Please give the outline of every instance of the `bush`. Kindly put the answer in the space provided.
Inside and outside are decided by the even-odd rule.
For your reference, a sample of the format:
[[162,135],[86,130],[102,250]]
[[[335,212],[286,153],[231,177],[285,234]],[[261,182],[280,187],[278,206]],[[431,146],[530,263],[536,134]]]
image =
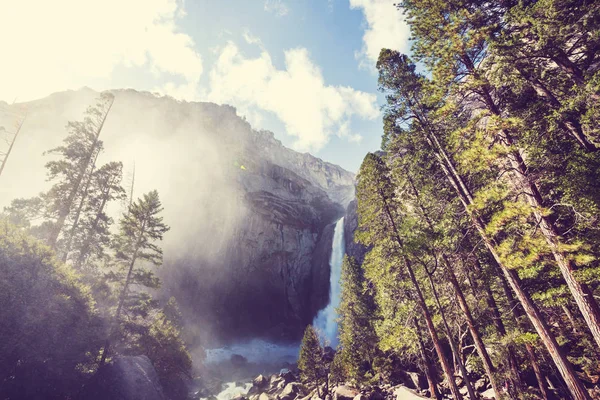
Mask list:
[[73,269],[56,261],[54,254],[49,248],[4,220],[0,220],[0,322],[0,392],[6,398],[19,398],[40,399],[63,398],[73,394],[79,389],[87,374],[94,370],[94,359],[101,345],[102,324],[95,311],[89,288],[81,283]]

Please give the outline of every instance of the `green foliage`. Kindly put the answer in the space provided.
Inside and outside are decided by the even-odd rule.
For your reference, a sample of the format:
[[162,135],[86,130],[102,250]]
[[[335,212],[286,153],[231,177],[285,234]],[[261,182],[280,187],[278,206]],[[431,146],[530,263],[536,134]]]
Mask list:
[[305,330],[301,344],[298,362],[298,366],[301,375],[301,379],[307,384],[318,387],[324,376],[323,348],[321,347],[317,333],[312,325],[308,325]]
[[341,280],[342,291],[340,305],[338,309],[339,321],[339,334],[341,349],[338,353],[344,371],[343,376],[352,381],[360,383],[364,381],[365,375],[369,369],[364,367],[370,365],[375,354],[377,339],[372,322],[375,306],[374,302],[368,291],[361,267],[354,258],[350,258],[346,256],[343,262]]
[[100,348],[103,330],[102,323],[95,310],[95,306],[88,287],[80,283],[79,277],[72,268],[57,261],[52,251],[46,246],[4,220],[0,219],[0,302],[0,361],[0,392],[7,398],[64,398],[75,394],[89,373],[93,371],[93,358]]

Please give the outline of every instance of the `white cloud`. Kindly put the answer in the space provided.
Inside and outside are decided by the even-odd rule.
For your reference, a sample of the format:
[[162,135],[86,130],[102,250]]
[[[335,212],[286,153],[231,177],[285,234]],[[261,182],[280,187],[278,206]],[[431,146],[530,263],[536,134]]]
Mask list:
[[157,85],[160,92],[193,99],[203,67],[201,56],[194,50],[194,43],[191,37],[178,31],[177,20],[185,14],[182,4],[174,0],[105,0],[100,2],[89,0],[56,0],[52,1],[22,0],[3,3],[0,7],[0,37],[4,38],[1,51],[0,98],[10,100],[17,95],[21,101],[44,96],[52,92],[69,88],[76,89],[84,85],[92,85],[96,89],[103,89],[115,78],[114,69],[119,65],[144,68],[154,74],[156,83],[141,89],[150,89]]
[[280,17],[287,15],[289,13],[289,9],[287,5],[281,0],[265,0],[264,5],[264,10],[268,12],[271,12],[277,16]]
[[285,69],[279,70],[274,66],[270,56],[264,49],[257,58],[246,58],[234,43],[229,42],[222,50],[216,63],[210,73],[210,85],[209,100],[221,103],[231,103],[250,118],[263,111],[274,113],[285,125],[287,133],[296,137],[295,148],[301,151],[317,151],[326,145],[331,135],[337,135],[352,141],[359,141],[359,136],[350,132],[350,122],[352,118],[376,119],[379,115],[375,94],[366,93],[347,87],[326,85],[320,70],[310,59],[307,49],[298,48],[285,51]]
[[381,49],[386,48],[406,52],[409,50],[409,42],[410,32],[409,28],[405,22],[404,17],[401,11],[396,9],[393,0],[350,0],[350,9],[361,9],[365,17],[367,26],[363,36],[363,47],[360,52],[357,52],[357,57],[360,61],[362,67],[373,68],[376,63]]

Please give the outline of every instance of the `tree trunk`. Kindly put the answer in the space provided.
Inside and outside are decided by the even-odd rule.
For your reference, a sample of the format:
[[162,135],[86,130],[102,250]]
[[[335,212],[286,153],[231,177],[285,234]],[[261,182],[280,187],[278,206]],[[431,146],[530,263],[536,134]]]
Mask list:
[[74,201],[86,171],[90,163],[96,147],[98,139],[107,117],[114,102],[114,98],[110,103],[104,115],[98,128],[92,148],[87,158],[81,167],[75,185],[69,194],[67,201],[60,210],[58,219],[55,225],[52,229],[48,240],[48,244],[51,248],[56,249],[58,238],[64,226],[65,221],[69,214]]
[[436,374],[434,368],[429,359],[427,355],[426,349],[422,339],[422,331],[418,319],[415,317],[413,321],[416,329],[419,345],[419,349],[423,364],[423,371],[427,379],[430,393],[430,397],[433,399],[440,399],[440,395],[437,389],[436,380],[435,378]]
[[[507,268],[503,263],[496,250],[497,245],[493,240],[489,238],[485,230],[485,226],[481,220],[476,216],[470,206],[472,203],[472,197],[468,191],[463,190],[466,186],[459,175],[452,174],[450,169],[443,161],[437,150],[441,149],[441,145],[436,141],[440,147],[433,149],[440,162],[440,166],[446,175],[450,184],[455,188],[466,211],[470,216],[485,245],[490,252],[501,269],[524,309],[551,356],[575,400],[589,400],[590,398],[578,379],[571,365],[562,352],[554,336],[547,325],[543,317],[529,296],[522,288],[518,277],[515,271]],[[436,137],[430,131],[425,133],[429,136]]]
[[6,164],[9,157],[11,153],[17,138],[19,134],[27,116],[27,114],[26,114],[19,124],[14,134],[13,138],[7,151],[2,160],[2,162],[0,165],[0,176],[1,176]]
[[468,327],[470,333],[478,353],[483,363],[484,368],[494,390],[499,398],[501,392],[496,380],[495,374],[496,370],[493,364],[477,328],[470,309],[468,305],[453,269],[446,255],[442,255],[446,269],[447,275],[455,293],[459,306],[465,317]]
[[[562,237],[554,224],[546,214],[542,213],[545,204],[538,187],[530,178],[528,169],[520,150],[513,148],[516,144],[510,132],[505,129],[499,129],[503,144],[508,151],[508,161],[515,172],[513,181],[524,193],[545,239],[556,261],[560,271],[584,318],[599,348],[600,346],[600,309],[591,291],[587,285],[579,283],[574,275],[575,265],[561,249],[561,241]],[[487,109],[496,116],[502,117],[501,111],[494,100],[488,87],[483,86],[481,95]],[[466,66],[475,78],[481,78],[469,58],[465,54]]]
[[71,249],[73,238],[75,234],[76,229],[78,228],[80,216],[86,199],[87,199],[89,189],[92,179],[92,177],[99,152],[96,152],[93,162],[91,164],[91,169],[87,180],[77,209],[71,229],[68,236],[67,243],[65,246],[64,251],[62,258],[62,262],[66,262],[69,253]]
[[[468,391],[470,399],[475,399],[477,398],[467,371],[460,352],[454,339],[449,325],[446,318],[444,310],[442,306],[433,280],[432,275],[429,271],[426,271],[430,284],[433,295],[441,316],[442,322],[445,328],[448,341],[454,354]],[[490,380],[494,377],[490,375]],[[500,392],[496,392],[498,396]]]
[[417,302],[423,313],[429,333],[433,343],[445,376],[447,380],[454,398],[455,399],[461,399],[463,398],[456,384],[452,371],[442,347],[429,311],[419,284],[414,274],[410,261],[405,257],[404,259],[409,276],[417,294]]
[[[490,285],[484,285],[478,290],[482,291],[486,299],[486,303],[492,314],[492,319],[497,331],[500,336],[504,338],[508,335],[504,324]],[[518,362],[515,353],[514,345],[509,344],[507,350],[508,365],[512,376],[513,389],[518,392],[522,388],[522,383],[518,367]],[[476,269],[480,276],[483,272],[481,265],[478,259],[475,259]]]
[[[115,315],[115,326],[118,326],[119,320],[123,305],[125,300],[128,287],[131,282],[131,278],[135,262],[137,258],[142,239],[145,232],[145,227],[146,221],[144,221],[141,228],[140,235],[137,240],[129,267],[128,272],[123,289],[119,297],[119,301]],[[102,357],[101,356],[100,366],[104,365],[106,358],[109,353],[110,345],[110,335],[105,344]]]
[[[542,395],[543,400],[549,400],[549,393],[546,381],[546,377],[540,368],[535,351],[532,345],[528,343],[525,344],[528,357],[536,378],[540,392]],[[502,275],[499,275],[499,279],[515,321],[520,328],[525,332],[528,331],[527,327],[521,319],[522,312],[509,287],[508,284]]]

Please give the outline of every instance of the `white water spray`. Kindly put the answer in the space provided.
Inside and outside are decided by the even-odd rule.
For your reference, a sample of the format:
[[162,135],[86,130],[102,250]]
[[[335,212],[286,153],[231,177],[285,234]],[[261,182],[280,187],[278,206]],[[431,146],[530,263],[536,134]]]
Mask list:
[[340,218],[335,225],[334,234],[332,245],[332,251],[330,259],[330,300],[328,305],[318,313],[313,322],[313,325],[319,333],[324,344],[335,348],[338,344],[338,338],[337,309],[340,303],[341,289],[340,279],[341,275],[341,269],[345,252],[344,233],[344,218]]

